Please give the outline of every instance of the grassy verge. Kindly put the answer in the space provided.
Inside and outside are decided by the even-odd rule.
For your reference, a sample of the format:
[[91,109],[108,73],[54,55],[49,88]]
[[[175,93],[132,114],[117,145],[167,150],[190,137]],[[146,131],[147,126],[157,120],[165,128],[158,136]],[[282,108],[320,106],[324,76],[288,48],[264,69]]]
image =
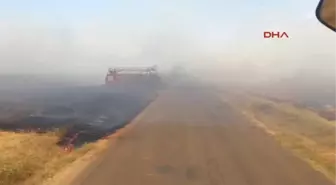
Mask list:
[[288,102],[275,102],[259,97],[243,94],[234,94],[229,99],[225,99],[238,109],[253,122],[260,126],[278,140],[281,145],[291,150],[296,155],[308,163],[317,170],[321,172],[334,181],[335,175],[335,121],[329,121],[321,117],[316,113],[307,109],[295,106]]
[[23,183],[26,184],[37,184],[37,181],[41,181],[44,179],[51,177],[58,171],[66,165],[72,162],[79,157],[83,155],[93,147],[93,145],[86,145],[69,153],[64,151],[63,149],[56,144],[59,138],[59,132],[56,131],[43,134],[31,133],[0,132],[0,185],[15,185]]

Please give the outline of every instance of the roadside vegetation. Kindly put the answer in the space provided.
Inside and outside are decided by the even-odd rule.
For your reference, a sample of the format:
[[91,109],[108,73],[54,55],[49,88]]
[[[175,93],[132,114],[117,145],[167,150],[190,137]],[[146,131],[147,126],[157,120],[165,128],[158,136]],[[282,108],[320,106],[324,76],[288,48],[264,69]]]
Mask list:
[[38,133],[21,133],[0,131],[0,185],[37,184],[43,180],[53,176],[57,172],[61,169],[89,151],[94,146],[91,144],[87,144],[78,149],[71,151],[65,151],[63,147],[56,145],[63,133],[64,132],[58,130],[42,134]]
[[317,170],[321,172],[334,181],[335,167],[335,122],[322,117],[317,113],[305,107],[300,107],[290,102],[276,102],[268,99],[247,94],[240,94],[236,93],[231,95],[228,101],[236,108],[240,110],[249,120],[265,130],[269,134],[275,137],[283,147],[290,149],[293,153],[307,162]]

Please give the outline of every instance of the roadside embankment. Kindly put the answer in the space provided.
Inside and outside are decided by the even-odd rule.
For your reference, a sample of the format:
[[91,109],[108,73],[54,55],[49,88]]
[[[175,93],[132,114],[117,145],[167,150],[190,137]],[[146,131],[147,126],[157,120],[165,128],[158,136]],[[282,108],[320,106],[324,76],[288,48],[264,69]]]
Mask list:
[[65,150],[56,144],[60,137],[58,131],[57,131],[42,134],[30,133],[0,132],[0,149],[1,153],[0,158],[0,185],[15,185],[32,177],[47,178],[51,176],[65,165],[72,162],[77,158],[81,156],[94,147],[93,145],[89,144],[82,146],[82,147],[71,152]]
[[315,169],[321,172],[334,181],[335,169],[335,121],[329,121],[321,116],[317,113],[304,107],[299,107],[290,102],[280,102],[272,101],[268,99],[251,95],[252,94],[238,93],[233,93],[225,94],[225,100],[247,117],[250,121],[266,131],[270,135],[274,137],[284,147],[291,150],[297,156],[310,164]]

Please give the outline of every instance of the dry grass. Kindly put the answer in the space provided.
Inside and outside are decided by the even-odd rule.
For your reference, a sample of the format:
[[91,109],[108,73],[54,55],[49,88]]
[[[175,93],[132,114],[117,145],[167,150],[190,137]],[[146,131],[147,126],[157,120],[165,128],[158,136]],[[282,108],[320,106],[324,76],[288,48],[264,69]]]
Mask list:
[[59,132],[50,132],[45,134],[29,133],[0,132],[0,185],[11,185],[23,183],[28,184],[36,184],[38,181],[52,176],[63,167],[88,151],[93,146],[87,145],[70,153],[65,152],[62,148],[56,145],[60,134]]
[[321,117],[316,113],[306,109],[297,107],[287,102],[283,103],[270,101],[259,97],[255,97],[247,95],[234,95],[230,97],[230,103],[245,114],[248,118],[254,122],[258,122],[263,124],[267,130],[267,132],[271,132],[274,137],[286,148],[290,149],[298,156],[331,179],[334,180],[335,168],[335,121],[329,121]]

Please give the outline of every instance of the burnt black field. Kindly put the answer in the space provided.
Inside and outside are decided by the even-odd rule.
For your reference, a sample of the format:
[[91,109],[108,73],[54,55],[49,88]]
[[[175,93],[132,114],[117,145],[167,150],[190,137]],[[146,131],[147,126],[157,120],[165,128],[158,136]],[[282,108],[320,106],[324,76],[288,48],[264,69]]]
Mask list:
[[0,129],[9,131],[20,132],[32,131],[42,133],[57,129],[64,132],[58,144],[63,145],[69,144],[69,140],[77,136],[73,143],[76,146],[95,141],[108,135],[123,127],[133,119],[152,101],[156,98],[158,88],[160,84],[156,83],[143,81],[142,82],[124,83],[118,83],[107,86],[106,85],[66,86],[42,86],[24,89],[20,88],[8,88],[0,92],[4,98],[0,99],[0,114],[5,116],[0,117]]

